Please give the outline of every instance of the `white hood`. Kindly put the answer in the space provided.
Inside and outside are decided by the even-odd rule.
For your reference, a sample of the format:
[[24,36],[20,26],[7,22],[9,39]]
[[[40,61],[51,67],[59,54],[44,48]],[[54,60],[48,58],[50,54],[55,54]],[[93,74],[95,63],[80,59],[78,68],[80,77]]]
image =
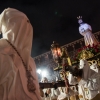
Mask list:
[[29,20],[25,14],[15,9],[9,8],[6,9],[1,13],[0,18],[0,30],[2,33],[3,39],[6,39],[15,46],[17,50],[20,54],[24,61],[28,68],[29,64],[29,58],[31,54],[32,43],[33,33],[33,29],[29,21]]

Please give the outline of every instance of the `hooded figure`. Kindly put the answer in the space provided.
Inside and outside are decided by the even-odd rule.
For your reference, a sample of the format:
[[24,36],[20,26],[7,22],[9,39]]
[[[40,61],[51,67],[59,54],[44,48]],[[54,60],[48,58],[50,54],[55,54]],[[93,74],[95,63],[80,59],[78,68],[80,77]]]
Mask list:
[[74,75],[70,74],[69,79],[69,83],[75,85],[73,84],[78,84],[78,88],[79,96],[80,100],[86,100],[84,99],[93,100],[99,100],[100,98],[100,84],[99,86],[100,82],[100,74],[96,72],[92,69],[90,67],[88,62],[85,58],[80,60],[80,65],[78,70],[77,68],[77,72],[80,73],[75,75],[77,76],[72,76]]
[[3,39],[0,39],[0,100],[42,100],[40,99],[39,90],[39,86],[36,73],[36,68],[34,60],[31,57],[32,40],[33,34],[33,30],[32,25],[31,25],[29,20],[25,14],[15,9],[10,8],[7,8],[1,13],[0,18],[0,31],[2,34]]
[[99,86],[100,82],[100,74],[89,68],[91,67],[89,65],[87,61],[88,60],[82,59],[80,61],[80,69],[84,70],[83,71],[82,76],[79,80],[78,83],[80,87],[81,85],[81,90],[82,88],[84,98],[91,100],[99,100],[100,98],[100,93],[99,95],[100,91],[100,84]]

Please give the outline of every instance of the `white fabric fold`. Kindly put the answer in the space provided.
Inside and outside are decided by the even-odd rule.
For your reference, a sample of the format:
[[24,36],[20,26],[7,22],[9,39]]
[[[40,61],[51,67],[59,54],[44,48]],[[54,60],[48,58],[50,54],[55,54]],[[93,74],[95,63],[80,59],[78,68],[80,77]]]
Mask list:
[[79,31],[82,36],[84,36],[85,45],[88,46],[89,44],[92,48],[93,44],[96,45],[99,43],[97,39],[95,37],[93,33],[92,35],[92,29],[90,25],[86,23],[84,23],[79,26]]
[[[33,29],[31,24],[29,21],[29,20],[25,14],[15,9],[11,8],[7,8],[1,13],[0,18],[0,32],[2,32],[3,39],[0,39],[0,100],[41,100],[39,92],[39,86],[37,77],[36,72],[36,68],[34,60],[31,57],[31,52],[33,33]],[[6,39],[15,47],[20,54],[23,60],[27,67],[31,69],[31,73],[35,79],[33,82],[35,85],[36,89],[35,93],[32,93],[28,91],[27,86],[27,80],[25,67],[22,62],[22,61],[19,56],[15,50],[6,40]]]

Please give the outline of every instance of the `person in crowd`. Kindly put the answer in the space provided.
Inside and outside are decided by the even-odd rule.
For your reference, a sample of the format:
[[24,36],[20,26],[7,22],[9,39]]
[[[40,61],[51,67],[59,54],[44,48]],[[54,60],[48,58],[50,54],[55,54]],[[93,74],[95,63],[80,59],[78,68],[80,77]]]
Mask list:
[[[50,88],[44,88],[46,89],[41,89],[42,92],[43,90],[43,96],[41,95],[42,100],[50,100],[50,96],[51,90]],[[42,77],[41,82],[42,83],[48,83],[48,79],[46,77]]]
[[71,76],[70,79],[73,83],[74,84],[78,84],[79,86],[79,96],[80,94],[82,98],[82,96],[84,97],[80,100],[99,100],[100,98],[100,84],[99,86],[100,80],[100,74],[91,69],[88,62],[85,58],[85,57],[82,59],[80,59],[80,64],[79,68],[75,69],[77,73],[73,75],[73,73],[70,74],[72,74],[72,78]]
[[[55,83],[56,82],[52,82],[52,83],[54,87],[55,88],[47,88],[43,89],[44,95],[45,96],[41,98],[44,100],[57,100],[57,98],[60,93],[60,92]],[[43,83],[48,83],[48,79],[45,77],[43,77],[41,81]]]
[[[58,100],[69,100],[70,99],[70,100],[76,100],[77,97],[76,96],[78,95],[78,91],[76,90],[76,87],[74,85],[73,86],[70,86],[68,85],[69,84],[71,85],[71,83],[69,79],[70,79],[70,75],[69,74],[71,73],[67,72],[65,73],[62,71],[62,78],[65,81],[65,87],[59,87],[59,90],[60,90],[60,95],[58,96]],[[65,77],[67,77],[66,79]],[[68,79],[68,80],[67,79]],[[68,82],[67,82],[68,81]],[[75,85],[76,85],[76,84]]]
[[6,8],[8,9],[4,9],[4,10],[0,15],[0,32],[2,33],[2,37],[0,40],[0,100],[41,100],[39,93],[39,87],[38,80],[36,72],[36,66],[34,61],[32,57],[31,56],[32,41],[33,35],[33,29],[31,24],[27,16],[22,12],[16,9],[12,8]]
[[92,71],[86,59],[81,59],[80,62],[80,66],[82,66],[80,70],[82,70],[82,75],[78,76],[78,84],[83,87],[84,95],[85,98],[91,100],[99,100],[100,98],[100,92],[99,94],[100,90],[100,84],[99,86],[100,80],[100,74],[93,70]]
[[51,100],[57,100],[57,99],[60,94],[59,88],[57,86],[55,82],[52,82],[52,83],[54,87],[55,88],[51,88]]

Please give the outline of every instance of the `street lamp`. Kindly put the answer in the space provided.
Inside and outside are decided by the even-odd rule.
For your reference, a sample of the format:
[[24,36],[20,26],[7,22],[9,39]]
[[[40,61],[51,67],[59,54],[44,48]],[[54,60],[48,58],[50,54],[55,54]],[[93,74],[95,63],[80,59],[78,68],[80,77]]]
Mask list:
[[[56,42],[54,40],[52,46],[51,44],[51,49],[54,61],[58,64],[58,69],[56,70],[59,70],[59,67],[62,66],[62,74],[64,78],[65,84],[68,91],[68,89],[69,85],[66,74],[66,70],[71,64],[71,60],[70,62],[69,57],[67,51],[66,52],[65,48],[61,48],[59,44]],[[59,76],[58,79],[59,81]],[[59,75],[59,72],[58,73]]]
[[62,53],[61,55],[61,49],[59,45],[56,41],[53,41],[53,44],[51,45],[51,49],[53,57],[53,58],[55,62],[60,64],[61,62],[61,57]]
[[62,66],[62,68],[66,69],[64,68],[70,65],[71,67],[71,61],[68,55],[68,52],[64,49],[66,48],[61,48],[59,44],[56,42],[54,40],[52,46],[51,44],[51,49],[54,61],[58,64],[58,67]]

